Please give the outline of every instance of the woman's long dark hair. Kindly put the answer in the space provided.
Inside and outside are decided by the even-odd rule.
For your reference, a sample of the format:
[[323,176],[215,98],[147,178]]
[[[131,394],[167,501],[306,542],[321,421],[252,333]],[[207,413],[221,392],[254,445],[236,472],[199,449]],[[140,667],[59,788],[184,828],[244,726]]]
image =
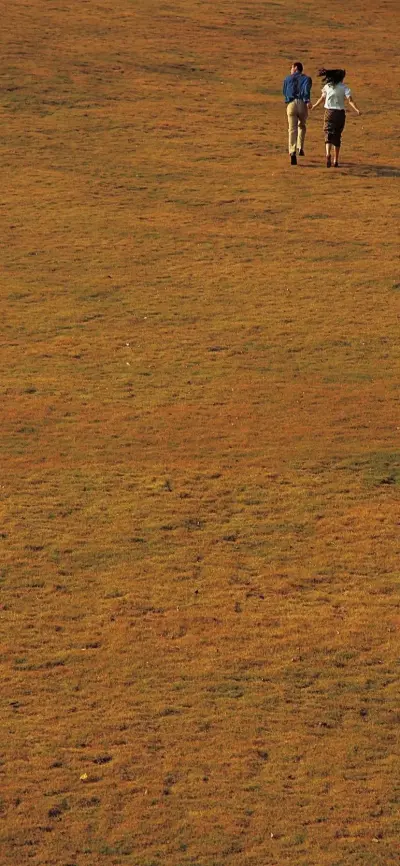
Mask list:
[[322,78],[325,84],[330,84],[335,86],[343,81],[346,73],[346,69],[329,69],[321,68],[318,73],[318,76]]

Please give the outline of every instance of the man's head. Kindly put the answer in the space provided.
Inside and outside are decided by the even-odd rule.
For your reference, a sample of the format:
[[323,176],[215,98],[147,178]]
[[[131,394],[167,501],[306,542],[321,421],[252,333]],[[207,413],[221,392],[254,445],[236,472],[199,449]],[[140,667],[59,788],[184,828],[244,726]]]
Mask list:
[[300,62],[294,62],[291,67],[291,74],[300,73],[304,72],[303,71],[303,64]]

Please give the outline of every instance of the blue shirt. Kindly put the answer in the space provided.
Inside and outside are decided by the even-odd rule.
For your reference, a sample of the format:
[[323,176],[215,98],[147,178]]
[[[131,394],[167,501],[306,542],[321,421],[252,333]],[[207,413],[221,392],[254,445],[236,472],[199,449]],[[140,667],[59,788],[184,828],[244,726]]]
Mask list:
[[309,103],[311,99],[311,95],[312,79],[308,76],[302,73],[297,72],[290,75],[285,78],[283,84],[283,93],[286,103],[289,103],[296,99],[300,99],[305,103]]

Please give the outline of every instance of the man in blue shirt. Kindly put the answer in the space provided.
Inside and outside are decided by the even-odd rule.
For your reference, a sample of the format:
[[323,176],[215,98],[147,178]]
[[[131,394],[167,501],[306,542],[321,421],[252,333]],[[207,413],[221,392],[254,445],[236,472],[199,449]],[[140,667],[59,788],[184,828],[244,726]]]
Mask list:
[[289,150],[291,165],[297,165],[296,147],[300,156],[304,156],[304,142],[306,131],[306,124],[308,116],[308,106],[311,100],[311,95],[312,79],[303,73],[303,65],[300,61],[292,64],[290,74],[284,79],[283,86],[283,93],[287,109],[288,124],[289,130]]

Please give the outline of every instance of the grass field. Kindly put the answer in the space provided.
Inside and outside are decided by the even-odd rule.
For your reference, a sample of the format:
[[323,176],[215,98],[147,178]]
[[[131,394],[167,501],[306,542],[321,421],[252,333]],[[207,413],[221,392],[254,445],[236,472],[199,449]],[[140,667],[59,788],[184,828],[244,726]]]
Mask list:
[[[289,0],[17,0],[3,7],[1,36],[2,427],[1,628],[1,866],[393,866],[399,858],[399,487],[400,483],[399,312],[398,2]],[[339,171],[325,169],[321,108],[309,118],[305,157],[296,169],[289,166],[282,81],[294,59],[302,60],[319,96],[316,72],[321,65],[343,65],[363,116],[348,114]]]

